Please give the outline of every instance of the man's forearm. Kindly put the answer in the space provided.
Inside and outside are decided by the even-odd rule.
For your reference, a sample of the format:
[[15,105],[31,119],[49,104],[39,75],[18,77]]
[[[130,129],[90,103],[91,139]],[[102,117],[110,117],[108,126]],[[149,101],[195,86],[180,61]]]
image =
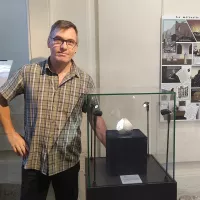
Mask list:
[[96,133],[98,138],[105,147],[106,147],[106,132],[107,128],[105,122],[103,118],[98,116],[97,118],[96,125]]
[[7,102],[2,96],[0,93],[0,121],[6,134],[10,134],[14,132],[15,132],[15,130],[12,123],[10,115],[10,109]]

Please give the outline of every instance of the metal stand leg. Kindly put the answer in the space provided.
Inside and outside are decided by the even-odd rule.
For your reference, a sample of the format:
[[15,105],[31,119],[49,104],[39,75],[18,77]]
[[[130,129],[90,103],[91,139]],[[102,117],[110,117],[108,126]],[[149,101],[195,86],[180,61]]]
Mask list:
[[[91,126],[91,153],[90,158],[92,161],[93,157],[93,131]],[[93,112],[93,108],[92,106],[90,112],[92,113]],[[92,115],[92,117],[93,117],[93,116]]]
[[96,185],[96,124],[97,116],[94,115],[94,160],[93,164],[94,168],[94,176],[93,185]]
[[167,117],[168,117],[168,123],[167,136],[167,143],[166,156],[166,173],[168,173],[168,160],[169,146],[169,136],[170,122],[171,115],[169,113]]
[[149,106],[147,109],[147,155],[149,155]]

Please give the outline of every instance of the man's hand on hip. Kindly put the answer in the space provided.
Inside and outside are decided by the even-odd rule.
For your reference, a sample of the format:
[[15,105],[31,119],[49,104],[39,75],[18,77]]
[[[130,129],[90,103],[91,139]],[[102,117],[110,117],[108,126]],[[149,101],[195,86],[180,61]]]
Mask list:
[[27,156],[29,149],[25,141],[21,135],[16,132],[12,132],[14,133],[8,133],[7,136],[8,140],[12,147],[15,153],[16,153],[20,156],[24,157]]

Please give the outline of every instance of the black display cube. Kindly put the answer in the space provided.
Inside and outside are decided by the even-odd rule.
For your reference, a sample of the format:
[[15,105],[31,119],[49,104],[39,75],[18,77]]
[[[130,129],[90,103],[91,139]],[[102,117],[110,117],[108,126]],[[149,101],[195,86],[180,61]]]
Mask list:
[[125,133],[120,133],[120,132],[116,130],[107,130],[106,135],[106,161],[107,173],[111,175],[119,175],[140,174],[146,174],[147,170],[147,137],[138,129],[134,129]]
[[118,200],[126,199],[137,200],[177,200],[177,184],[175,180],[171,178],[171,176],[165,172],[163,168],[151,154],[147,158],[147,174],[139,174],[139,175],[143,183],[127,184],[123,184],[119,176],[113,176],[109,175],[106,171],[106,158],[96,158],[96,181],[97,182],[93,183],[94,178],[93,173],[93,167],[94,163],[93,160],[88,160],[86,157],[86,200],[113,200],[111,199]]

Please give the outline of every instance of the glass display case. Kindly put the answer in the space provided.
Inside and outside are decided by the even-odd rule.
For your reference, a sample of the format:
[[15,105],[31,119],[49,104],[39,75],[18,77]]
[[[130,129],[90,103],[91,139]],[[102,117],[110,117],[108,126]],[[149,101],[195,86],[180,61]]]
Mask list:
[[[86,187],[86,199],[89,200],[93,199],[97,200],[104,199],[132,199],[143,200],[148,199],[161,200],[175,200],[177,193],[177,185],[175,179],[175,130],[176,108],[176,94],[172,91],[161,91],[154,89],[148,89],[134,88],[130,90],[122,89],[121,92],[111,92],[107,90],[98,89],[86,95],[88,112],[87,119],[87,156],[85,161]],[[99,118],[103,118],[106,125],[106,147],[98,141],[99,122]]]

